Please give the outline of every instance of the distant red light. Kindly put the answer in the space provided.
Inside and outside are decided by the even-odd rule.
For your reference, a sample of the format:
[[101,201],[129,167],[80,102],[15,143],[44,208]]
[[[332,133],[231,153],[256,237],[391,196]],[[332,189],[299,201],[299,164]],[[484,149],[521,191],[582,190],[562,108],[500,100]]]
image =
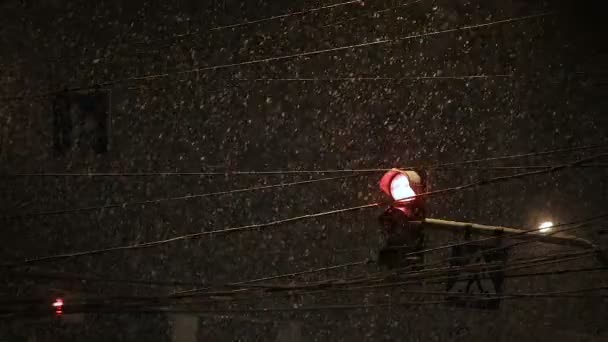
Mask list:
[[61,315],[63,312],[63,308],[64,302],[61,298],[57,298],[52,304],[52,305],[55,309],[55,314],[57,315]]

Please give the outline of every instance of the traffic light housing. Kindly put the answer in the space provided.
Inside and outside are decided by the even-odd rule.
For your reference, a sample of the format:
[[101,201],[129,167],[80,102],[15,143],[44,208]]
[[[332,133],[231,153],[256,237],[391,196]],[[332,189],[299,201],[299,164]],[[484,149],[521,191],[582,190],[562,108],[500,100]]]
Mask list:
[[380,181],[380,189],[391,198],[390,204],[379,218],[382,229],[383,242],[378,257],[378,262],[390,269],[404,267],[421,263],[424,255],[409,255],[424,248],[424,236],[421,222],[425,217],[424,199],[419,195],[424,193],[425,189],[422,179],[416,171],[393,169],[384,175]]
[[408,220],[420,220],[424,219],[424,199],[420,195],[424,193],[425,187],[421,177],[417,172],[410,170],[405,170],[393,169],[384,174],[380,181],[380,189],[392,199],[390,208],[394,208],[403,212]]

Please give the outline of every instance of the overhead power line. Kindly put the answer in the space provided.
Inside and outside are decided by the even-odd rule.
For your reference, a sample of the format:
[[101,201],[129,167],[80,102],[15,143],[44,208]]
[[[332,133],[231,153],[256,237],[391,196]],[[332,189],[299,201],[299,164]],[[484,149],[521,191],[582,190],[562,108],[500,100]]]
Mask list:
[[[487,277],[490,273],[524,269],[553,264],[564,263],[589,256],[590,252],[563,254],[547,256],[542,258],[527,258],[516,264],[504,265],[470,265],[458,267],[429,269],[401,274],[406,277],[407,281],[396,282],[390,281],[386,278],[378,278],[374,274],[358,277],[329,279],[313,282],[280,284],[256,284],[243,286],[228,284],[218,288],[204,292],[190,293],[175,293],[163,299],[170,301],[174,299],[189,300],[203,296],[209,298],[208,303],[216,301],[212,297],[219,297],[232,302],[243,300],[276,298],[276,296],[310,295],[324,293],[330,291],[337,291],[376,290],[389,287],[408,285],[419,285],[423,283],[441,283],[459,277],[453,275],[443,276],[445,273],[462,270],[467,272],[468,276],[476,275]],[[567,274],[559,271],[554,274]],[[539,276],[534,273],[529,276]],[[522,278],[521,273],[516,276]],[[509,279],[509,274],[504,276]]]
[[[397,275],[408,278],[414,278],[413,282],[407,284],[412,284],[422,280],[427,280],[427,274],[430,273],[431,277],[438,272],[451,272],[461,270],[466,270],[473,271],[480,268],[502,271],[542,265],[560,260],[580,259],[582,257],[592,256],[596,254],[597,250],[588,250],[578,252],[564,253],[532,258],[525,258],[520,262],[516,264],[503,265],[497,264],[492,265],[484,263],[462,266],[451,266],[430,268],[428,267],[441,265],[449,262],[468,258],[466,257],[449,257],[435,262],[411,265],[407,267],[346,278],[342,278],[328,279],[319,281],[286,285],[291,291],[297,287],[305,288],[318,287],[324,288],[329,287],[333,284],[342,286],[370,281],[376,282]],[[197,296],[214,287],[207,287],[175,292],[174,295],[178,297],[187,296]],[[237,287],[241,285],[259,283],[263,278],[227,284],[223,288]],[[466,245],[475,241],[466,241],[459,244],[449,244],[440,246],[443,248]],[[483,251],[489,253],[494,250],[505,249],[514,246],[509,245]],[[269,288],[285,288],[284,285],[271,284],[265,286]],[[276,279],[291,276],[294,274],[278,275],[270,278]],[[429,253],[438,250],[438,248],[432,248],[421,252]],[[334,265],[330,268],[336,269],[344,265]],[[357,263],[361,265],[369,262],[362,261]],[[480,242],[485,241],[484,239],[474,240]],[[419,272],[413,269],[423,268]],[[532,241],[524,241],[529,244]],[[329,268],[325,267],[322,271]],[[405,254],[403,258],[408,257]]]
[[[466,166],[444,167],[433,168],[432,170],[445,171],[457,171],[470,170],[493,171],[503,171],[524,170],[545,169],[549,169],[558,165],[515,165],[511,166]],[[608,163],[595,163],[591,164],[586,164],[575,166],[575,168],[590,169],[601,169],[608,168]]]
[[[307,15],[308,14],[350,5],[363,5],[363,0],[353,0],[344,2],[333,4],[287,13],[248,21],[246,20],[238,23],[216,26],[202,30],[198,30],[193,32],[187,32],[175,35],[169,38],[170,39],[174,40],[207,32],[223,31],[222,30],[239,28],[247,26],[254,25],[276,20],[283,20],[291,17]],[[176,43],[170,43],[169,46],[174,46]],[[151,44],[148,42],[141,42],[147,44]]]
[[[312,282],[281,284],[261,284],[221,291],[213,291],[194,294],[194,296],[219,296],[236,300],[245,299],[252,299],[248,295],[253,294],[255,299],[259,295],[281,295],[281,293],[291,295],[309,295],[322,293],[330,291],[332,292],[378,290],[389,288],[402,287],[410,285],[433,284],[440,284],[452,280],[463,280],[459,275],[449,273],[462,270],[466,272],[466,277],[478,276],[487,277],[492,273],[510,271],[564,263],[588,257],[592,253],[585,251],[559,257],[549,256],[541,259],[521,262],[516,264],[504,265],[474,265],[446,268],[439,268],[403,273],[400,281],[378,278],[373,275],[343,279],[339,278]],[[539,276],[535,272],[529,276]],[[508,273],[504,278],[509,278]],[[522,278],[521,274],[516,277]]]
[[1,101],[9,101],[20,100],[33,97],[38,98],[57,94],[66,91],[77,91],[108,87],[127,82],[134,81],[145,81],[169,77],[173,75],[181,75],[226,69],[300,58],[320,55],[330,53],[376,46],[422,38],[431,37],[443,34],[477,29],[539,18],[555,14],[552,12],[545,12],[537,14],[511,18],[479,24],[469,25],[448,29],[428,32],[400,37],[387,39],[377,39],[373,41],[318,50],[297,53],[293,54],[263,58],[246,61],[215,65],[175,71],[159,74],[154,74],[143,76],[137,76],[102,82],[98,84],[75,87],[63,90],[33,95],[17,96],[0,98]]
[[[209,303],[218,302],[212,297],[221,297],[223,301],[235,302],[246,300],[276,299],[278,297],[304,295],[317,295],[327,293],[335,294],[356,291],[380,291],[390,288],[402,288],[406,286],[416,286],[424,284],[443,284],[450,280],[459,282],[467,280],[474,276],[486,279],[493,273],[531,268],[553,264],[561,264],[571,261],[579,260],[589,255],[581,255],[573,257],[557,259],[513,266],[509,265],[501,268],[489,265],[488,269],[475,268],[455,267],[449,270],[441,269],[408,273],[405,280],[399,281],[367,277],[348,279],[336,279],[314,282],[279,284],[264,284],[221,291],[213,291],[173,297],[187,300],[203,298]],[[606,271],[607,267],[563,269],[552,271],[521,273],[504,275],[504,279],[568,274],[586,272]],[[456,274],[448,274],[462,269],[466,272],[466,277]],[[407,290],[400,290],[405,293],[412,292]]]
[[[263,18],[255,19],[250,21],[246,20],[241,22],[225,25],[221,25],[192,32],[181,33],[168,38],[171,40],[175,40],[207,32],[208,33],[218,31],[223,31],[223,30],[239,28],[247,26],[254,25],[276,20],[283,20],[291,17],[307,15],[308,14],[345,6],[352,5],[363,5],[363,0],[354,0],[333,4],[287,13]],[[149,45],[152,42],[140,42],[140,43]],[[173,42],[168,45],[173,46],[177,43]]]
[[[82,303],[76,302],[65,308],[67,313],[75,314],[80,313],[110,314],[185,313],[262,313],[297,312],[360,310],[404,306],[410,307],[414,306],[450,304],[451,300],[398,301],[358,304],[329,304],[285,307],[209,308],[206,304],[194,303],[173,303],[165,304],[131,303],[101,302]],[[494,300],[535,299],[578,298],[606,298],[606,294],[601,293],[593,294],[607,290],[607,286],[595,286],[597,287],[573,289],[549,292],[521,293],[512,293],[500,295],[477,296],[473,295],[467,296],[470,302]],[[40,315],[49,316],[48,312],[42,312],[38,311],[30,312],[26,309],[12,306],[0,316],[4,319],[16,318],[22,315],[36,316]],[[447,295],[449,293],[425,291],[410,292],[411,295]],[[582,295],[586,293],[593,293],[588,295]]]
[[[366,265],[371,261],[366,259],[364,260],[329,266],[302,271],[281,274],[272,276],[268,276],[225,284],[224,286],[234,286],[257,283],[264,281],[295,277],[302,275],[320,273],[334,270]],[[177,297],[182,296],[186,296],[203,291],[210,290],[218,285],[208,285],[204,287],[175,292],[171,295]]]
[[397,9],[408,7],[415,4],[425,0],[417,0],[414,1],[383,9],[368,12],[351,18],[334,22],[321,27],[324,28],[338,26],[342,25],[348,22],[349,23],[360,19],[378,15],[396,10]]
[[394,82],[408,81],[451,80],[460,80],[464,81],[473,80],[483,80],[493,78],[512,78],[513,74],[495,74],[493,75],[473,75],[451,76],[421,76],[399,77],[339,77],[303,78],[233,78],[229,80],[235,81],[258,82],[352,82],[363,81]]
[[[422,82],[431,81],[468,81],[483,80],[505,78],[511,78],[516,77],[512,74],[492,74],[460,75],[432,76],[424,75],[416,76],[394,77],[374,76],[364,75],[360,76],[352,75],[346,76],[324,77],[262,77],[252,78],[236,77],[219,79],[220,81],[233,82],[262,82],[269,83],[298,82],[302,83],[311,82],[338,82],[342,83],[351,82],[414,82],[418,81]],[[153,85],[148,83],[145,83],[125,88],[128,90],[153,89],[166,89],[168,85],[159,84]],[[173,80],[177,83],[189,83],[192,79],[185,78]]]
[[[513,78],[514,74],[480,74],[478,75],[459,75],[437,76],[418,76],[396,77],[371,76],[325,77],[284,77],[278,78],[274,77],[266,78],[227,78],[223,80],[234,82],[263,82],[267,83],[284,82],[338,82],[342,83],[349,82],[394,82],[417,81],[465,81],[486,80],[496,78]],[[149,84],[141,84],[136,86],[128,87],[128,90],[148,89],[152,88],[157,89],[163,89],[168,86],[161,85],[152,86]],[[180,79],[175,82],[183,83],[190,81],[187,79]]]
[[[451,244],[443,245],[426,249],[419,251],[408,253],[404,256],[413,256],[462,246],[506,238],[510,238],[525,235],[534,235],[546,228],[535,228],[522,231],[523,232],[506,233],[488,237]],[[608,218],[608,212],[600,215],[595,216],[577,221],[554,225],[551,227],[554,231],[537,236],[544,237],[558,234],[583,227],[595,221],[602,220]],[[488,251],[504,249],[521,244],[525,244],[531,242],[531,240],[517,242],[506,246],[502,246],[487,250]],[[568,226],[573,226],[562,229],[557,229],[555,228],[566,227]],[[398,249],[402,247],[396,247],[393,249]]]
[[[407,280],[398,282],[392,281],[382,281],[373,274],[366,277],[326,280],[309,283],[267,284],[241,286],[237,284],[245,284],[245,282],[226,284],[218,288],[237,288],[227,291],[209,291],[201,294],[207,296],[223,297],[222,301],[230,300],[231,302],[255,299],[270,299],[285,293],[291,295],[311,295],[331,291],[337,291],[342,292],[346,291],[377,290],[389,287],[412,285],[423,283],[431,284],[444,282],[459,276],[449,275],[443,276],[446,272],[463,270],[467,272],[467,276],[476,275],[488,277],[490,273],[509,271],[561,263],[578,259],[588,256],[589,252],[551,255],[538,258],[523,258],[521,262],[507,265],[492,264],[482,265],[471,265],[455,267],[448,269],[441,268],[429,269],[403,274]],[[190,295],[163,295],[161,296],[126,296],[94,298],[106,302],[117,299],[121,301],[128,300],[142,302],[152,302],[156,304],[161,304],[183,299],[190,300],[195,299]],[[606,266],[602,268],[565,269],[548,272],[519,273],[512,276],[518,278],[529,276],[555,275],[606,270]],[[264,296],[264,293],[272,294],[272,297]],[[213,303],[215,299],[211,298],[209,303]],[[201,293],[197,293],[196,298],[200,297]],[[509,279],[512,275],[505,275]]]
[[[140,307],[124,307],[108,305],[106,313],[112,312],[117,313],[143,313],[149,310],[156,312],[166,312],[211,313],[215,312],[222,313],[262,313],[285,312],[337,311],[369,309],[404,306],[419,306],[448,304],[452,302],[448,300],[436,300],[432,301],[395,301],[366,304],[339,304],[333,305],[329,304],[304,306],[266,307],[242,308],[219,308],[197,307],[196,303],[192,304],[187,303],[179,305],[176,304],[155,306],[151,305]],[[603,291],[608,288],[604,286],[549,292],[510,294],[499,296],[481,296],[478,298],[470,298],[471,301],[478,301],[501,300],[559,298],[567,294],[564,298],[576,298],[569,295]],[[92,312],[99,313],[105,312],[100,306],[93,308]],[[604,294],[593,296],[585,296],[585,298],[605,298]],[[181,306],[191,307],[180,310],[175,308]],[[82,312],[76,309],[74,313]]]
[[601,144],[595,144],[583,146],[575,147],[564,148],[546,151],[534,152],[530,152],[518,154],[504,156],[473,159],[465,161],[458,161],[454,162],[442,163],[435,164],[432,168],[442,168],[451,166],[480,163],[485,162],[499,161],[503,160],[525,158],[542,156],[554,154],[573,152],[578,152],[587,150],[602,149],[608,148],[608,144],[603,143]]
[[503,182],[505,181],[526,178],[531,176],[548,174],[552,173],[580,165],[603,158],[608,156],[608,153],[602,153],[589,157],[580,159],[576,161],[556,166],[549,169],[544,169],[533,171],[498,177],[477,181],[459,186],[437,190],[417,195],[411,197],[417,197],[422,196],[426,197],[439,195],[444,193],[460,191],[485,185]]
[[1,175],[5,177],[129,177],[152,176],[237,176],[257,176],[280,175],[316,174],[347,173],[351,172],[370,173],[384,172],[391,169],[385,168],[375,168],[371,169],[348,169],[342,170],[338,169],[328,170],[290,170],[268,171],[246,171],[202,172],[116,172],[87,172],[65,173],[48,172],[42,173],[31,173],[7,174]]
[[[205,32],[211,32],[248,26],[276,20],[282,20],[291,17],[299,16],[321,11],[349,5],[363,5],[363,0],[354,0],[322,6],[283,14],[274,16],[251,20],[251,21],[246,20],[244,21],[232,24],[216,26],[205,29],[201,31],[190,32],[174,35],[163,40],[173,40],[199,34]],[[120,45],[127,46],[131,44],[149,44],[160,41],[162,40],[156,40],[154,41],[148,41],[130,42],[124,41],[120,43]],[[19,63],[10,63],[11,67]],[[55,59],[56,60],[60,60],[66,57]],[[72,56],[72,58],[78,58],[78,56]],[[6,65],[0,65],[0,67],[5,66],[9,66],[5,64]],[[172,46],[175,44],[171,44],[168,46]]]
[[[294,16],[298,16],[321,11],[354,4],[363,5],[363,0],[355,0],[353,1],[348,1],[304,10],[264,18],[233,24],[228,25],[218,26],[208,29],[208,31],[217,31],[252,25],[275,20],[279,20]],[[181,38],[185,36],[189,36],[197,33],[186,33],[175,36],[175,38]]]
[[[20,271],[10,270],[7,274],[18,278],[31,279],[39,279],[79,281],[84,281],[98,283],[113,283],[133,285],[158,286],[168,287],[189,286],[203,286],[203,283],[183,280],[175,281],[158,281],[134,279],[116,279],[105,276],[96,276],[73,274],[62,272],[34,271]],[[549,271],[522,273],[510,274],[506,274],[504,278],[524,278],[546,276],[559,276],[569,274],[586,273],[607,271],[608,267],[589,267],[585,268],[571,268]],[[201,288],[199,292],[195,293],[191,291],[176,292],[169,297],[172,298],[184,298],[182,297],[194,298],[193,295],[198,296],[205,290],[211,290],[214,288],[223,288],[236,286],[259,281],[278,279],[280,277],[288,277],[301,275],[309,272],[298,272],[295,273],[231,283],[223,285],[209,285],[205,288]],[[236,297],[230,302],[246,300],[257,300],[269,298],[261,296]],[[326,291],[310,291],[305,293],[297,293],[310,295],[324,292]],[[439,283],[443,281],[434,280],[426,283]],[[321,269],[324,271],[334,269],[334,267]],[[356,266],[358,263],[351,263],[350,266]],[[375,275],[371,274],[369,278],[374,279]],[[351,288],[338,289],[341,290],[351,290]],[[328,292],[334,289],[327,288]],[[448,274],[448,278],[454,278]],[[143,298],[137,297],[133,299],[141,299]],[[352,288],[352,290],[357,290],[357,288]],[[452,271],[453,269],[443,271]],[[146,297],[142,299],[150,299]]]
[[[334,279],[333,284],[331,280],[323,281],[318,281],[319,289],[314,290],[308,289],[302,292],[291,289],[287,286],[297,286],[298,283],[286,285],[288,290],[278,292],[275,290],[281,288],[280,284],[275,287],[270,286],[266,287],[272,292],[270,297],[266,292],[260,293],[265,287],[238,288],[233,291],[232,295],[241,295],[238,297],[233,297],[229,300],[230,295],[228,291],[222,298],[222,301],[228,301],[233,302],[247,300],[276,299],[276,296],[313,295],[335,291],[370,290],[382,289],[379,287],[369,287],[365,288],[361,287],[346,287],[344,288],[332,287],[332,285],[346,285],[339,282],[346,282],[346,279]],[[504,275],[504,279],[530,278],[534,277],[557,276],[572,274],[603,272],[608,271],[608,267],[588,267],[586,268],[569,268],[550,271],[509,274]],[[407,283],[407,285],[417,285],[422,283],[431,284],[441,284],[459,276],[447,276],[442,279],[429,277],[425,278],[418,278]],[[202,295],[209,299],[208,302],[211,303],[215,301],[209,297],[214,295],[213,292],[209,293],[202,290],[199,292],[175,292],[171,297],[180,298],[198,298]],[[506,269],[487,270],[467,273],[467,276],[473,276],[488,277],[488,273],[497,272],[504,272]],[[387,282],[387,287],[395,287],[404,286],[403,283]],[[315,283],[303,283],[305,288]],[[250,292],[238,292],[249,289],[253,291]],[[564,261],[573,261],[576,259],[572,258]],[[379,285],[384,284],[374,281]],[[252,294],[252,296],[246,295],[247,293]],[[459,281],[468,281],[464,279]],[[536,266],[532,265],[530,268]]]
[[[282,293],[293,295],[310,295],[332,291],[339,291],[376,290],[388,287],[417,284],[421,282],[430,283],[442,283],[455,276],[439,277],[435,273],[464,269],[469,275],[476,274],[486,276],[490,273],[541,266],[549,264],[561,263],[590,255],[590,251],[575,253],[565,253],[545,256],[538,258],[523,258],[519,263],[502,266],[497,264],[477,265],[470,265],[458,267],[428,269],[402,274],[409,277],[407,282],[387,282],[377,283],[380,279],[374,274],[361,277],[327,280],[304,284],[292,283],[287,285],[273,284],[249,285],[244,288],[238,284],[244,285],[259,280],[266,280],[279,278],[277,276],[261,278],[251,281],[244,281],[226,284],[218,287],[224,288],[238,287],[230,291],[208,291],[202,295],[223,297],[222,302],[229,300],[233,302],[247,300],[271,299]],[[151,297],[137,297],[129,296],[94,298],[96,300],[101,300],[105,303],[112,300],[119,300],[122,304],[125,300],[134,301],[138,303],[149,302],[156,304],[162,304],[173,299],[192,299],[192,294]],[[550,272],[542,272],[505,275],[505,278],[516,278],[546,275],[559,275],[572,273],[591,272],[606,270],[605,266],[602,268],[562,269]],[[120,282],[153,285],[146,281],[125,280],[117,280]],[[166,285],[178,286],[182,284],[192,284],[187,282],[166,282]],[[261,296],[260,290],[269,291],[273,296]],[[482,271],[469,273],[476,270],[475,266],[484,266]],[[97,281],[116,281],[102,277]],[[207,302],[212,303],[217,301],[212,297]],[[81,279],[70,275],[67,279]],[[248,291],[252,291],[253,297],[247,295]],[[298,272],[290,275],[303,274],[307,272]],[[66,279],[62,274],[57,279]],[[403,293],[413,294],[412,290]],[[162,284],[162,282],[154,282],[154,284]],[[42,279],[47,275],[43,272]],[[333,268],[326,267],[325,271]],[[35,279],[37,274],[32,274]],[[27,273],[20,273],[27,276]],[[200,296],[199,292],[196,296]]]
[[[362,173],[377,173],[386,172],[392,169],[392,167],[376,167],[374,168],[332,169],[314,170],[271,170],[269,171],[257,170],[246,171],[242,170],[234,170],[202,172],[55,172],[33,173],[10,173],[0,174],[3,177],[140,177],[163,176],[203,176],[207,177],[216,176],[264,176],[310,174]],[[608,144],[595,144],[581,146],[555,149],[545,151],[521,153],[517,154],[493,157],[473,159],[446,163],[441,163],[404,166],[398,167],[402,169],[443,170],[453,170],[457,167],[465,165],[514,159],[527,158],[574,152],[580,152],[608,148]],[[483,170],[488,170],[547,169],[555,167],[555,165],[534,165],[530,166],[489,166],[471,167]],[[592,167],[595,166],[583,163],[574,167]],[[599,164],[594,167],[605,167],[605,164]]]
[[[456,243],[443,244],[439,246],[432,247],[419,251],[408,253],[402,256],[405,258],[417,255],[440,251],[442,250],[474,244],[487,242],[491,240],[514,237],[527,234],[534,235],[542,229],[531,229],[518,233],[503,234],[496,236],[463,241]],[[603,214],[553,226],[553,228],[562,228],[556,229],[549,233],[538,235],[539,238],[545,236],[554,235],[573,230],[582,228],[587,226],[594,222],[608,218],[608,213]],[[533,240],[525,240],[522,241],[490,248],[484,250],[485,254],[508,249],[537,241]],[[427,267],[441,265],[449,262],[461,260],[467,260],[466,256],[457,257],[451,256],[438,261],[415,266]],[[409,271],[413,266],[379,273],[376,276],[384,277],[396,274],[401,274],[405,271]],[[582,253],[596,254],[602,252],[597,249],[584,251]],[[399,249],[399,247],[394,248]]]
[[[166,287],[195,286],[201,289],[210,289],[217,286],[224,286],[219,284],[212,284],[201,282],[182,280],[167,281],[136,279],[114,278],[107,275],[97,274],[78,274],[54,271],[36,270],[38,269],[24,270],[9,269],[2,271],[8,274],[19,278],[34,279],[65,280],[74,280],[98,283],[112,283],[136,285],[159,286]],[[234,286],[252,283],[294,277],[309,274],[319,273],[333,270],[364,265],[369,262],[365,260],[360,262],[354,262],[312,269],[290,273],[271,276],[266,276],[259,278],[230,283],[225,286]]]
[[[422,279],[406,282],[397,283],[393,282],[381,283],[374,285],[354,287],[346,287],[342,288],[329,286],[332,284],[324,284],[317,289],[309,289],[295,290],[289,289],[282,291],[271,289],[270,293],[264,292],[260,293],[260,289],[255,289],[247,295],[243,295],[228,299],[229,295],[225,295],[222,299],[231,303],[252,300],[257,301],[265,299],[274,299],[285,296],[290,297],[297,295],[316,295],[329,293],[333,295],[340,293],[356,291],[374,291],[378,290],[382,291],[388,288],[401,287],[409,285],[432,284],[443,284],[459,276],[447,276],[442,279]],[[604,272],[608,270],[608,267],[591,267],[589,268],[580,268],[562,269],[554,271],[536,272],[509,274],[504,275],[504,279],[521,278],[527,278],[543,276],[553,276],[571,274],[598,272]],[[467,273],[467,276],[478,276],[482,279],[487,279],[489,273],[495,272],[493,271]],[[218,302],[217,300],[207,297],[206,303]],[[411,295],[412,291],[401,291]],[[467,279],[455,280],[457,281],[468,281],[468,277]],[[495,270],[501,272],[504,270]],[[240,293],[234,293],[235,296]]]
[[25,270],[8,269],[3,271],[5,274],[9,275],[15,279],[37,279],[56,280],[58,281],[65,280],[70,282],[75,281],[93,283],[111,283],[133,285],[158,286],[167,287],[194,286],[204,286],[203,282],[180,280],[171,281],[167,280],[154,280],[123,278],[115,278],[105,274],[97,274],[93,275],[89,274],[81,274],[53,271],[41,270],[37,269]]
[[[424,280],[435,279],[439,275],[440,280],[445,278],[443,273],[462,270],[467,271],[474,271],[473,274],[500,272],[524,269],[563,263],[566,261],[578,260],[593,257],[597,251],[595,250],[585,250],[576,252],[558,253],[537,257],[516,259],[517,262],[509,264],[493,263],[480,263],[462,266],[448,265],[450,266],[436,267],[427,269],[402,272],[396,269],[395,275],[402,276],[405,281],[416,280]],[[380,274],[379,276],[384,279],[384,275]],[[455,260],[462,259],[455,256]],[[433,262],[428,265],[433,265]]]
[[[370,76],[355,76],[343,77],[339,76],[333,77],[308,77],[256,78],[227,78],[222,80],[234,82],[279,83],[289,82],[294,83],[321,82],[329,83],[364,82],[394,82],[398,83],[405,82],[451,81],[480,81],[492,79],[514,78],[513,74],[480,74],[478,75],[461,75],[439,76],[418,76],[396,77]],[[130,86],[125,89],[129,90],[154,89],[152,90],[165,89],[169,86],[160,84],[152,85],[148,83],[144,83],[134,86]],[[186,77],[175,81],[180,83],[191,82]]]
[[[420,282],[423,282],[431,284],[439,284],[444,283],[451,279],[458,278],[457,276],[451,275],[441,275],[435,274],[418,276],[409,274],[414,279],[406,279],[401,281],[397,281],[358,286],[349,288],[349,290],[364,290],[384,288],[389,288],[420,284]],[[554,259],[541,262],[535,262],[530,264],[524,263],[520,265],[501,267],[496,267],[471,273],[470,275],[482,275],[486,276],[490,274],[512,270],[517,270],[555,264],[562,264],[568,261],[574,261],[589,257],[593,255],[592,251],[582,251],[584,252],[573,253],[574,255],[558,259]]]
[[[310,219],[331,216],[339,214],[374,208],[383,205],[383,203],[371,203],[357,206],[292,217],[268,222],[235,227],[231,227],[223,229],[182,235],[167,239],[137,244],[98,249],[85,251],[60,254],[29,259],[20,262],[9,264],[3,264],[4,267],[12,267],[71,258],[94,255],[104,254],[118,251],[144,249],[172,243],[201,238],[207,236],[237,233],[262,229]],[[554,167],[550,169],[515,174],[514,175],[492,178],[454,187],[437,190],[418,194],[411,197],[427,197],[447,194],[477,187],[511,180],[552,173],[604,157],[608,154],[600,154],[590,157],[581,159],[574,162]]]
[[348,50],[410,40],[418,38],[428,37],[442,34],[475,29],[537,18],[552,15],[552,11],[543,13],[519,17],[505,19],[481,24],[470,25],[449,29],[429,32],[390,39],[378,39],[372,42],[368,42],[312,51],[305,52],[294,54],[258,59],[242,62],[223,64],[203,67],[180,71],[169,73],[130,78],[129,80],[148,80],[156,78],[164,78],[174,74],[184,74],[223,69],[278,61],[297,58],[319,55],[334,52]]
[[[355,265],[365,265],[372,261],[368,259],[350,263],[327,266],[322,268],[313,269],[308,271],[276,275],[276,276],[254,279],[235,283],[231,283],[227,286],[242,284],[249,284],[267,280],[285,278],[304,274],[317,273],[332,269],[336,269],[348,267]],[[405,258],[416,255],[439,251],[444,249],[463,246],[488,241],[497,238],[509,238],[510,236],[519,235],[519,232],[514,234],[504,234],[499,237],[482,238],[473,240],[464,241],[457,243],[444,244],[419,251],[410,253],[403,256]],[[571,222],[554,225],[553,228],[561,228],[544,235],[553,235],[579,228],[596,221],[608,218],[608,213],[578,220]],[[448,262],[457,260],[466,259],[466,257],[448,257],[436,262],[415,265],[399,269],[395,269],[390,271],[380,272],[364,276],[365,277],[378,277],[382,278],[397,274],[401,274],[405,271],[411,270],[414,267],[425,267],[441,265]],[[489,252],[501,250],[533,242],[532,239],[520,242],[488,249],[484,252]],[[209,289],[209,287],[199,288],[176,292],[175,295],[189,295],[201,292]],[[530,229],[520,234],[534,234],[541,229]],[[337,281],[344,281],[348,279],[334,279]],[[361,278],[362,277],[355,277],[350,280]]]
[[274,189],[297,186],[339,180],[356,177],[360,177],[362,175],[348,175],[346,176],[332,177],[293,182],[251,187],[224,191],[220,191],[201,194],[189,195],[174,197],[168,197],[142,201],[126,202],[117,203],[95,206],[71,208],[65,209],[28,213],[13,215],[1,216],[0,220],[8,220],[46,216],[51,216],[103,210],[108,209],[122,208],[152,204],[159,204],[164,202],[196,199],[200,198],[220,196]]
[[[241,285],[252,284],[265,281],[296,277],[302,275],[319,273],[351,267],[362,266],[370,263],[370,260],[366,259],[360,261],[317,268],[301,271],[281,274],[240,281],[224,284],[207,284],[200,282],[182,280],[166,281],[135,279],[114,278],[103,275],[75,274],[62,272],[38,270],[7,270],[6,273],[18,278],[35,279],[64,280],[75,280],[96,283],[113,283],[133,285],[158,286],[167,287],[192,286],[199,286],[194,289],[174,292],[172,297],[177,297],[190,296],[205,291],[219,288],[234,287]],[[572,269],[567,269],[555,271],[515,274],[506,276],[510,278],[533,276],[555,275],[601,271],[608,269],[607,267],[590,267],[592,268]],[[375,278],[379,276],[385,276],[395,272],[389,272],[373,273],[366,277]],[[421,265],[420,267],[425,267],[442,263],[442,262]],[[456,257],[451,257],[445,260],[459,259]],[[449,272],[455,268],[443,269]]]
[[13,264],[4,264],[3,267],[11,267],[36,263],[66,259],[84,256],[97,255],[126,250],[132,250],[149,248],[176,242],[197,239],[207,236],[226,234],[256,230],[304,220],[328,216],[370,208],[377,207],[378,203],[374,203],[365,205],[304,215],[258,224],[254,224],[211,231],[182,235],[167,239],[137,244],[114,247],[78,252],[61,254],[24,260],[24,261]]

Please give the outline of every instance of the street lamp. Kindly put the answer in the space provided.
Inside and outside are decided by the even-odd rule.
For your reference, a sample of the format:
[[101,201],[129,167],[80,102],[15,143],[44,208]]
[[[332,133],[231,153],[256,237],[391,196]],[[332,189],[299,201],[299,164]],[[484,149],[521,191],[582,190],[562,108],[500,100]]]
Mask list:
[[553,225],[554,226],[553,222],[549,221],[545,221],[540,224],[538,228],[539,228],[539,232],[544,233],[546,233],[552,230]]

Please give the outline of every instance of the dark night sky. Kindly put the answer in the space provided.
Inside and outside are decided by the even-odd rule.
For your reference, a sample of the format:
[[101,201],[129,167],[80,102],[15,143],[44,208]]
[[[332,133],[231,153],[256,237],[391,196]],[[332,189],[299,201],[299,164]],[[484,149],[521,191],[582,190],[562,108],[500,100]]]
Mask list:
[[[412,0],[408,7],[404,2],[371,0],[230,28],[224,26],[339,3],[304,1],[126,1],[0,1],[0,171],[5,174],[59,172],[167,172],[349,169],[425,165],[604,143],[603,149],[479,164],[483,166],[558,165],[606,151],[608,128],[605,29],[600,6],[554,1]],[[59,215],[6,219],[12,215],[197,194],[310,179],[308,175],[239,176],[65,177],[0,177],[1,257],[9,263],[33,257],[152,241],[190,233],[264,222],[370,203],[381,199],[376,172],[359,177],[241,194],[201,198]],[[443,306],[316,312],[257,313],[240,320],[200,316],[200,341],[273,341],[286,322],[301,324],[302,341],[515,341],[581,341],[608,335],[602,318],[608,316],[606,299],[559,299],[508,301],[497,311],[462,310]],[[39,270],[145,280],[225,283],[367,259],[378,243],[378,208],[297,222],[271,229],[211,237],[137,251],[126,251],[39,264]],[[608,188],[606,167],[579,168],[428,198],[428,216],[498,225],[533,228],[544,219],[564,223],[604,213]],[[30,319],[0,322],[0,341],[35,341],[125,340],[170,341],[170,320],[163,314],[143,315],[87,315],[81,324],[68,324]],[[97,85],[110,96],[109,151],[99,154],[83,146],[60,154],[53,146],[53,96],[34,96],[68,88],[95,89]],[[0,286],[2,298],[159,295],[170,293],[172,288],[71,280],[38,280],[4,274]],[[427,300],[438,297],[414,297],[392,290],[340,294],[295,296],[242,304],[237,308],[382,302],[388,299]],[[539,292],[607,285],[605,273],[508,279],[506,292]],[[426,171],[428,190],[437,190],[518,171],[462,169]],[[292,278],[303,282],[363,275],[379,270],[374,264]],[[513,257],[532,257],[566,250],[536,243],[513,250]],[[546,16],[424,36],[417,35],[542,13]],[[461,236],[428,232],[428,246],[461,240]],[[606,246],[606,237],[589,228],[572,233]],[[416,285],[408,290],[444,291],[444,287]],[[592,267],[591,259],[568,263],[568,267]],[[276,58],[319,50],[333,50],[301,57]],[[566,267],[554,265],[530,269],[539,272]],[[431,255],[431,261],[447,257],[446,251]],[[360,44],[367,45],[349,49],[335,48]],[[224,309],[231,304],[211,304]]]

